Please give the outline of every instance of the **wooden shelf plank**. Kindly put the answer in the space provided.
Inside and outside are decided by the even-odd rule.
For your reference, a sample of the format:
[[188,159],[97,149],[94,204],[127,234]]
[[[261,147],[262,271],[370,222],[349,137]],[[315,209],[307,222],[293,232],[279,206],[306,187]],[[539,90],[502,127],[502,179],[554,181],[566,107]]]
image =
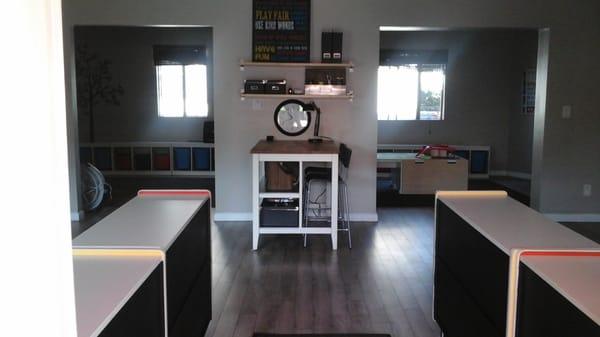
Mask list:
[[341,95],[336,96],[332,95],[308,95],[286,94],[249,94],[241,93],[241,98],[243,99],[247,98],[258,99],[288,99],[292,98],[305,99],[330,99],[347,100],[351,100],[355,97],[353,94]]
[[255,62],[240,60],[240,68],[247,67],[292,67],[315,68],[354,68],[353,62],[343,63],[321,63],[317,62],[311,63],[303,63],[269,62]]
[[260,192],[259,194],[259,198],[276,198],[280,199],[287,198],[299,198],[300,196],[299,192]]

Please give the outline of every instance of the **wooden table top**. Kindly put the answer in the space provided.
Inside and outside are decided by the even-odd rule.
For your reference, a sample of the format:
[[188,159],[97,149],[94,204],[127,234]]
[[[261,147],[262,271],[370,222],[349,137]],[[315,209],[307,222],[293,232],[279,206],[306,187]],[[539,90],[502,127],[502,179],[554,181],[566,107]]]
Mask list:
[[276,140],[268,143],[266,140],[261,140],[250,151],[251,154],[339,154],[339,144],[333,141],[324,140],[322,143],[310,143],[306,140]]

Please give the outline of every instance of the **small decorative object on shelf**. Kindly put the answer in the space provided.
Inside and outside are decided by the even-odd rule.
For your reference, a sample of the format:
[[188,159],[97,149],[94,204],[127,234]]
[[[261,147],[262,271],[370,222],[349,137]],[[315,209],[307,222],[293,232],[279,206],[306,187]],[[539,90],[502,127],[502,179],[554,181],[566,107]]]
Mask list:
[[342,63],[342,47],[343,33],[339,32],[322,32],[322,49],[321,58],[323,63]]
[[244,89],[243,93],[248,94],[286,94],[286,90],[287,80],[244,80]]
[[321,69],[306,69],[305,82],[305,94],[310,95],[325,95],[342,96],[347,94],[346,81],[346,74],[345,69],[336,68],[328,69],[323,68]]
[[266,80],[261,80],[249,79],[244,81],[244,93],[251,94],[263,94],[265,91]]
[[265,90],[265,94],[285,94],[286,92],[286,87],[287,83],[286,80],[267,80],[266,83]]

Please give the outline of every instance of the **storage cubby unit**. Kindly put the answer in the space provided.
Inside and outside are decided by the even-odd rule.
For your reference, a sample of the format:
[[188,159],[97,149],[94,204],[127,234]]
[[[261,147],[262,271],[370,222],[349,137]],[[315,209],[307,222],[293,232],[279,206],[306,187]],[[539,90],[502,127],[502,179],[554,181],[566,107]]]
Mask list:
[[133,167],[132,162],[132,149],[128,147],[113,147],[114,165],[114,169],[118,171],[131,171]]
[[197,142],[179,142],[175,143],[159,142],[136,142],[134,143],[106,143],[82,144],[80,148],[80,159],[82,163],[91,163],[106,175],[161,175],[184,176],[214,176],[214,144]]

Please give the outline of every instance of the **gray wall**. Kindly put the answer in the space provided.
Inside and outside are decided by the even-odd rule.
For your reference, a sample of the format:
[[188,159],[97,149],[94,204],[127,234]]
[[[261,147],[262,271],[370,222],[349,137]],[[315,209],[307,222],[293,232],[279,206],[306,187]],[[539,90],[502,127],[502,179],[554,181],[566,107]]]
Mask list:
[[[521,85],[523,73],[526,69],[536,67],[537,45],[537,30],[509,29],[481,29],[477,30],[427,31],[410,32],[402,31],[382,32],[380,36],[380,48],[385,49],[448,49],[448,61],[446,75],[445,108],[445,119],[441,121],[378,121],[378,143],[383,144],[423,144],[440,143],[460,145],[490,145],[492,150],[491,170],[505,171],[513,166],[526,173],[530,173],[530,167],[525,166],[531,162],[531,137],[533,132],[532,115],[524,116],[521,112]],[[517,161],[519,165],[512,165],[512,161]]]
[[[521,109],[522,89],[522,84],[519,82],[512,95],[514,107],[510,112],[508,129],[507,166],[507,171],[514,173],[531,174],[532,170],[532,159],[534,120],[534,113],[523,113]],[[538,41],[538,32],[533,32],[529,31],[515,36],[516,42],[514,46],[516,53],[524,57],[514,59],[513,69],[517,70],[536,69],[537,65]],[[522,81],[523,74],[519,73],[519,80]]]
[[[600,95],[596,95],[597,85],[594,74],[599,73],[600,44],[594,42],[600,38],[600,25],[596,24],[600,11],[600,4],[597,0],[563,1],[482,0],[474,2],[451,0],[408,1],[404,0],[332,0],[312,2],[312,51],[314,59],[318,59],[321,30],[335,28],[344,31],[344,54],[357,65],[350,81],[356,93],[355,101],[323,104],[326,133],[353,146],[353,161],[350,173],[351,206],[354,212],[373,214],[376,210],[375,201],[377,128],[376,105],[376,80],[379,44],[379,26],[480,27],[517,27],[528,28],[549,27],[551,31],[549,55],[548,98],[544,118],[545,134],[540,136],[545,149],[541,155],[539,190],[534,201],[543,212],[600,213],[600,192],[589,198],[582,198],[581,188],[586,181],[600,186],[600,157],[596,155],[581,155],[579,148],[597,148],[600,144],[597,127],[600,122]],[[243,76],[238,67],[239,59],[251,57],[251,1],[231,0],[214,1],[202,0],[181,0],[175,1],[149,0],[142,3],[135,0],[63,0],[63,13],[65,36],[66,77],[71,79],[73,46],[71,30],[74,24],[131,25],[209,25],[213,27],[214,63],[214,109],[217,158],[216,165],[217,212],[251,212],[250,159],[249,150],[257,140],[273,130],[270,110],[251,112],[251,101],[241,102],[238,96]],[[564,104],[574,104],[574,118],[565,123],[560,117],[560,107]],[[77,119],[71,104],[69,122]],[[68,102],[72,103],[73,95],[67,95]],[[330,124],[333,120],[337,121],[336,128]]]
[[[203,133],[203,122],[207,118],[166,118],[158,116],[157,107],[156,78],[153,55],[153,45],[202,45],[207,47],[208,61],[208,82],[212,84],[212,27],[178,28],[136,27],[92,27],[77,27],[76,40],[88,45],[91,51],[98,54],[102,59],[108,59],[111,63],[111,71],[114,83],[120,84],[124,90],[124,94],[120,99],[120,105],[116,106],[104,103],[98,104],[95,108],[95,142],[162,141],[201,141]],[[89,114],[79,113],[79,137],[82,142],[89,141]],[[212,85],[209,85],[209,119],[212,119]]]

